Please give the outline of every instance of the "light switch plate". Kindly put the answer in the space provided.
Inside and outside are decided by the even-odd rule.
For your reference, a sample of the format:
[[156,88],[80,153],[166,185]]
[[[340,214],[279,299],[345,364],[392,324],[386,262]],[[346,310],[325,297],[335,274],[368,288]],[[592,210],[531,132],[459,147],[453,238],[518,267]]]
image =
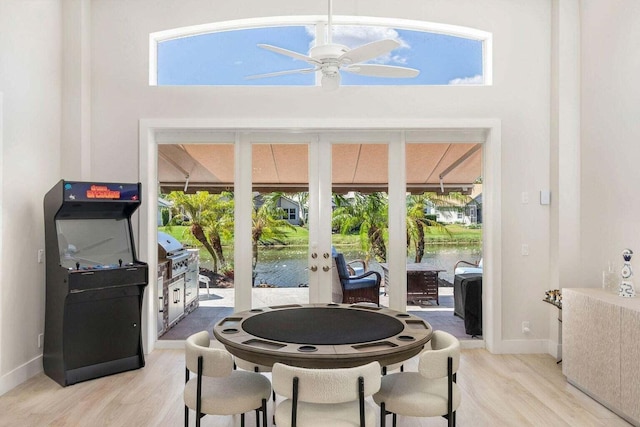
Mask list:
[[540,204],[543,205],[549,205],[550,203],[551,195],[550,191],[546,190],[541,190],[540,193]]

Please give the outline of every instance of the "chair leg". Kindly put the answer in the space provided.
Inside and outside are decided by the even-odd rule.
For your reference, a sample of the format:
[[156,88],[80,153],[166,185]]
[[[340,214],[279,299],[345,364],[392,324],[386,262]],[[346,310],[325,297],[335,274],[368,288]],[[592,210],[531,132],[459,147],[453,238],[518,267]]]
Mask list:
[[395,427],[397,426],[397,414],[393,413],[392,418],[393,422],[392,420],[392,426]]
[[266,427],[266,399],[262,399],[262,402],[260,407],[255,409],[256,423],[256,427],[260,427],[260,419],[261,415],[260,415],[262,412],[263,424]]
[[455,417],[453,409],[453,384],[454,376],[452,368],[453,368],[453,361],[452,357],[448,357],[447,363],[448,379],[448,384],[447,409],[448,409],[447,413],[448,427],[453,427],[455,423]]
[[243,412],[241,415],[241,427],[245,427],[245,415]]
[[196,427],[200,427],[201,421],[200,421],[203,416],[201,409],[202,407],[201,397],[202,395],[202,387],[203,365],[203,357],[202,355],[198,357],[197,385],[196,400]]
[[267,425],[267,404],[266,399],[263,399],[262,402],[262,411],[263,423],[263,427],[266,427]]
[[364,390],[364,380],[363,376],[358,378],[359,396],[359,401],[360,423],[360,427],[365,427],[365,413]]
[[387,413],[385,409],[385,403],[383,402],[381,402],[380,407],[381,408],[380,413],[380,426],[382,427],[386,427],[386,415]]
[[[186,404],[185,407],[185,427],[188,427],[189,411],[189,409]],[[188,383],[188,382],[190,378],[190,372],[188,368],[185,368],[185,384]]]
[[297,427],[297,415],[298,395],[299,378],[295,377],[293,378],[292,397],[292,402],[291,423],[291,427]]

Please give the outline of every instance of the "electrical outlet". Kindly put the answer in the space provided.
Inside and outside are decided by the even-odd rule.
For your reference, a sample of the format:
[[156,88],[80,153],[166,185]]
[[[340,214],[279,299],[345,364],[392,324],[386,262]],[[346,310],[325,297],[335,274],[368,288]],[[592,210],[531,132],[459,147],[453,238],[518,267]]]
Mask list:
[[521,254],[524,256],[528,256],[529,254],[529,248],[528,244],[522,244],[521,250]]
[[39,263],[43,263],[44,257],[44,251],[43,249],[39,249],[37,252],[37,262]]
[[530,322],[528,321],[523,321],[522,324],[522,332],[523,334],[527,334],[531,332],[530,327]]
[[38,348],[42,348],[43,345],[44,335],[45,334],[41,333],[38,336]]
[[522,192],[521,195],[521,203],[524,204],[528,204],[529,202],[529,197],[528,192]]

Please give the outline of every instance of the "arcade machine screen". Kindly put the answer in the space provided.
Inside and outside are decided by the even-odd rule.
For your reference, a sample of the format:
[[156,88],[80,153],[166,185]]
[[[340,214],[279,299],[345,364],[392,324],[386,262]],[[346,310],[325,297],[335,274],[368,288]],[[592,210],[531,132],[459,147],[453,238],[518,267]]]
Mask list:
[[61,266],[70,269],[88,269],[113,268],[134,263],[134,257],[129,236],[129,225],[127,219],[68,219],[56,221]]

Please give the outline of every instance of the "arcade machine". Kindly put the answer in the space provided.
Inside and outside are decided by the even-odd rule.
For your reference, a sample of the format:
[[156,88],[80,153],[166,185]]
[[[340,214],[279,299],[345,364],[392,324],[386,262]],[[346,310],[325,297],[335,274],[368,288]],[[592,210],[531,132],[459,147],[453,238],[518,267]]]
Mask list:
[[43,365],[45,373],[62,386],[143,367],[145,363],[142,345],[141,326],[141,310],[144,289],[148,282],[148,265],[137,260],[131,225],[131,216],[140,205],[141,184],[74,182],[61,180],[44,197],[44,208],[46,261],[46,302]]

